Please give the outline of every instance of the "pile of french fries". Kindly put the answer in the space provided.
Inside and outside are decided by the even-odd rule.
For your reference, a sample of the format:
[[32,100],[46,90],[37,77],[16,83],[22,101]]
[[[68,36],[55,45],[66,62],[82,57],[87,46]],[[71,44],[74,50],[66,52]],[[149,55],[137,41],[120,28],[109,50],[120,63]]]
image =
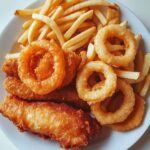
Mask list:
[[[88,1],[80,0],[46,0],[44,5],[38,7],[33,9],[16,10],[15,15],[23,17],[28,19],[22,25],[23,32],[19,38],[18,43],[23,47],[29,45],[32,41],[46,39],[44,40],[49,40],[54,39],[61,46],[64,51],[74,51],[83,50],[87,49],[86,54],[87,57],[86,62],[91,61],[96,59],[96,53],[94,49],[94,44],[93,44],[95,36],[98,30],[102,27],[109,24],[115,24],[120,23],[120,13],[119,8],[116,4],[108,2],[104,0],[86,0]],[[150,76],[149,72],[150,64],[150,53],[147,53],[144,57],[144,54],[139,50],[135,60],[135,64],[136,71],[135,69],[130,71],[123,69],[115,69],[116,74],[121,78],[130,79],[130,84],[135,84],[135,90],[140,93],[141,96],[145,96],[148,90],[150,83]],[[114,51],[119,48],[120,49],[124,49],[120,45],[116,45],[110,48]],[[125,21],[119,25],[127,26],[127,22]],[[137,42],[139,43],[141,39],[141,36],[137,36]],[[102,10],[98,8],[102,6]],[[140,63],[143,62],[143,64]]]

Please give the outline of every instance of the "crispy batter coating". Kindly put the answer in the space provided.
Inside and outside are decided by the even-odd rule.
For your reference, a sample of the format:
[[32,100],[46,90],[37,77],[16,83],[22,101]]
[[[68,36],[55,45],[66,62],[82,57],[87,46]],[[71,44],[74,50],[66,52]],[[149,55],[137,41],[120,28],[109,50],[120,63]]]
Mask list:
[[61,87],[63,87],[70,84],[76,75],[77,70],[81,61],[81,57],[76,54],[77,53],[71,52],[65,52],[64,55],[66,63],[65,69],[66,71],[66,75],[64,79]]
[[134,109],[132,113],[130,114],[126,120],[120,123],[110,125],[108,126],[115,130],[124,132],[132,130],[138,127],[142,124],[144,116],[145,110],[145,102],[143,98],[136,94],[135,93],[135,97],[136,99]]
[[61,147],[66,148],[76,148],[76,149],[82,146],[86,146],[91,140],[94,140],[98,138],[100,134],[100,126],[96,120],[92,118],[86,113],[85,113],[81,110],[77,110],[64,104],[48,103],[40,103],[34,102],[30,103],[23,101],[20,99],[13,96],[10,96],[6,97],[3,103],[0,103],[0,112],[6,117],[14,123],[17,127],[23,131],[27,131],[38,134],[41,136],[45,136],[57,141],[60,143]]
[[[65,68],[66,74],[64,78],[63,82],[61,86],[62,87],[69,85],[71,83],[75,76],[79,65],[81,61],[81,57],[76,54],[73,52],[66,52],[64,53],[65,61]],[[4,72],[9,76],[13,76],[18,78],[18,63],[17,58],[12,58],[10,59],[6,59],[2,67],[3,72]]]
[[9,76],[14,76],[18,78],[18,63],[16,58],[11,58],[13,59],[6,59],[4,62],[3,66],[2,67],[2,71],[4,72]]
[[36,94],[29,88],[23,83],[18,79],[14,77],[7,77],[4,81],[4,86],[7,91],[11,94],[16,96],[20,98],[28,101],[33,100],[43,101],[43,100],[47,101],[51,101],[60,103],[65,102],[63,103],[73,104],[71,105],[78,107],[76,108],[81,108],[86,111],[90,111],[88,110],[90,109],[88,104],[79,98],[77,93],[75,89],[76,88],[70,87],[66,87],[59,90],[57,90],[49,94],[45,95],[40,95]]

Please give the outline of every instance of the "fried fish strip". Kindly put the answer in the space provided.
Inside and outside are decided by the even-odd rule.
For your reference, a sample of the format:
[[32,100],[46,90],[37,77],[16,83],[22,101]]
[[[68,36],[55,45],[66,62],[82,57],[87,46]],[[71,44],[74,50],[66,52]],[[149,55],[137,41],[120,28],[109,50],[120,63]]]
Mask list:
[[44,95],[40,95],[36,94],[29,88],[23,83],[18,79],[14,77],[7,77],[4,81],[4,86],[7,91],[11,94],[16,96],[27,101],[35,100],[42,101],[51,101],[61,103],[67,103],[72,105],[78,108],[81,108],[86,111],[89,111],[89,105],[78,97],[78,95],[76,91],[73,87],[68,87],[58,90],[55,91],[50,93],[51,94]]
[[[65,77],[61,86],[62,87],[66,86],[70,84],[74,78],[76,74],[76,72],[81,61],[81,57],[79,56],[73,52],[66,52],[64,53],[65,61],[65,69],[66,73]],[[6,59],[2,67],[3,72],[4,72],[9,76],[13,76],[18,78],[18,63],[17,58],[6,58]],[[10,53],[9,55],[11,55]]]
[[16,58],[9,58],[11,59],[6,59],[4,62],[3,66],[2,67],[2,71],[4,72],[9,76],[13,76],[18,78],[18,63]]
[[0,103],[0,111],[2,115],[6,117],[10,120],[22,131],[27,131],[38,134],[38,135],[48,137],[59,142],[61,147],[66,148],[75,148],[77,149],[82,146],[86,146],[91,140],[94,140],[98,138],[100,134],[100,126],[96,120],[92,118],[86,113],[85,113],[81,110],[77,110],[70,107],[64,104],[46,103],[40,103],[34,102],[30,103],[23,101],[20,99],[13,96],[9,96],[5,98],[4,102]]

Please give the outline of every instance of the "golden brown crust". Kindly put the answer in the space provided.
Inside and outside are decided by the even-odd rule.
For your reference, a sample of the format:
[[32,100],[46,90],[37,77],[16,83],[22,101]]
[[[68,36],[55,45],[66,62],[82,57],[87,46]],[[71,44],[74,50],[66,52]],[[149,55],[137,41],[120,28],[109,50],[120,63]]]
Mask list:
[[4,62],[3,66],[2,67],[2,71],[4,72],[9,76],[13,76],[18,78],[18,64],[17,59],[13,58],[14,59],[6,59]]
[[99,137],[100,133],[100,126],[96,120],[91,118],[87,113],[85,113],[81,110],[77,110],[70,107],[64,104],[46,103],[47,102],[43,103],[34,102],[30,103],[23,101],[20,99],[13,96],[9,96],[5,98],[4,102],[0,104],[0,112],[6,117],[14,123],[17,127],[23,131],[27,131],[38,134],[42,136],[46,136],[59,142],[62,148],[77,148],[82,146],[86,146],[89,142],[89,141],[94,140]]
[[[65,68],[66,74],[64,78],[63,82],[61,86],[62,87],[69,85],[71,83],[75,76],[79,65],[81,61],[81,57],[76,54],[73,52],[66,52],[64,53],[65,61]],[[9,76],[13,76],[18,78],[18,63],[17,58],[14,58],[10,59],[6,59],[2,67],[3,72],[4,72]]]
[[89,111],[89,105],[78,97],[78,95],[75,89],[76,88],[70,87],[66,87],[62,89],[58,90],[55,91],[49,94],[45,95],[40,95],[36,94],[30,90],[27,86],[18,79],[14,77],[7,77],[4,81],[4,86],[7,91],[11,94],[16,96],[27,101],[33,100],[44,101],[50,101],[62,103],[62,102],[70,104],[77,107],[78,108],[82,108],[84,110]]
[[68,85],[71,83],[75,76],[79,65],[81,61],[81,57],[76,54],[77,53],[71,52],[65,52],[64,55],[66,63],[65,70],[66,70],[66,74],[62,84],[61,87]]
[[134,109],[132,113],[130,114],[126,120],[120,123],[110,125],[108,126],[115,130],[124,132],[129,131],[135,128],[136,128],[142,124],[143,119],[145,111],[145,102],[143,98],[136,94],[135,93],[135,97],[136,99]]

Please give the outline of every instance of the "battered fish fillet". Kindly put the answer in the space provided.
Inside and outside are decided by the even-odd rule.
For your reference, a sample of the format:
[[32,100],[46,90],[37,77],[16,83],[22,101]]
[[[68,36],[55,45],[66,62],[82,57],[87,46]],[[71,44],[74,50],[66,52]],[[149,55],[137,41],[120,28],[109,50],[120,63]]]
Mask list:
[[84,101],[79,98],[77,93],[75,89],[76,88],[70,87],[66,87],[59,90],[57,90],[49,94],[45,95],[40,95],[36,94],[30,90],[27,86],[18,79],[14,77],[7,77],[4,81],[4,86],[7,91],[11,94],[16,96],[22,99],[30,101],[31,100],[36,100],[43,101],[43,100],[47,101],[51,101],[55,102],[62,103],[62,102],[70,104],[78,108],[82,108],[83,110],[88,111],[90,110],[89,105]]
[[[71,83],[75,76],[79,65],[81,61],[81,57],[76,54],[73,52],[65,52],[64,55],[66,63],[65,67],[66,73],[65,77],[61,86],[62,87],[69,85]],[[4,63],[2,67],[2,70],[9,76],[13,76],[18,78],[18,65],[17,58],[9,58],[9,59],[7,58]],[[11,55],[10,53],[9,55]]]
[[3,66],[2,67],[2,71],[4,72],[9,76],[13,76],[18,78],[18,66],[17,59],[15,58],[11,59],[6,59],[4,62]]
[[96,120],[92,118],[86,113],[85,113],[81,110],[77,110],[64,104],[46,103],[38,103],[34,102],[30,103],[23,101],[20,99],[13,96],[9,96],[5,98],[4,102],[0,103],[0,111],[2,115],[6,117],[10,120],[22,131],[28,131],[34,133],[35,133],[41,136],[48,137],[59,142],[61,146],[61,147],[66,148],[77,149],[80,147],[85,146],[91,141],[95,140],[99,138],[100,132],[100,128],[101,128],[99,124]]

